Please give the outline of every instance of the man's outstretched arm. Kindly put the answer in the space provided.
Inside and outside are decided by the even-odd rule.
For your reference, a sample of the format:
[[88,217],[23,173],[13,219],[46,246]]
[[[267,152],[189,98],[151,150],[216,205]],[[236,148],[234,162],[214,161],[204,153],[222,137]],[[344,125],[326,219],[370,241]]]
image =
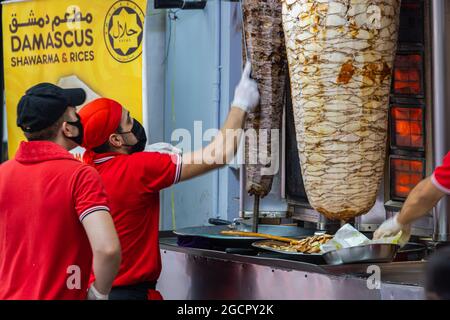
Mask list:
[[211,143],[202,149],[183,155],[181,175],[180,181],[182,181],[195,177],[222,166],[232,159],[237,150],[245,120],[246,113],[253,110],[259,103],[259,94],[256,81],[250,78],[251,70],[251,64],[247,62],[240,81],[235,91],[235,95],[231,107],[224,125]]

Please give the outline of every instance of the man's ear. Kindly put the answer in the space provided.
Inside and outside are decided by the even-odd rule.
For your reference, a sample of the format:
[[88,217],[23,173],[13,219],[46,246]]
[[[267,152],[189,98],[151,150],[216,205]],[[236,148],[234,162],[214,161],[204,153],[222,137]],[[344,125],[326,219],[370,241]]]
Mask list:
[[66,137],[74,137],[74,133],[70,130],[74,130],[69,128],[71,127],[65,120],[62,124],[62,131]]
[[109,136],[109,140],[108,140],[111,145],[112,146],[118,148],[122,147],[123,143],[123,139],[122,139],[121,135],[114,133]]

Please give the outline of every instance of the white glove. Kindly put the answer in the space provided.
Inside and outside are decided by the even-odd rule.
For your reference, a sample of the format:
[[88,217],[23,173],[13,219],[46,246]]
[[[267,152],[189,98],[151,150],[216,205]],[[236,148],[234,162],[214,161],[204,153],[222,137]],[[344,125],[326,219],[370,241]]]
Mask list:
[[94,285],[93,283],[88,290],[87,300],[108,300],[110,296],[102,294],[99,292],[97,290]]
[[404,225],[398,222],[398,213],[395,216],[389,219],[382,223],[380,227],[375,231],[373,239],[380,239],[386,237],[391,237],[397,235],[401,230],[402,234],[401,238],[402,242],[408,242],[411,232],[411,225]]
[[247,61],[240,81],[235,90],[234,99],[232,103],[232,107],[236,107],[241,109],[246,112],[252,111],[259,103],[259,99],[260,97],[256,81],[250,78],[251,68],[251,62]]
[[156,143],[149,145],[146,146],[144,151],[149,152],[169,153],[181,154],[182,152],[182,150],[171,145],[171,144],[163,142],[159,142],[161,143]]

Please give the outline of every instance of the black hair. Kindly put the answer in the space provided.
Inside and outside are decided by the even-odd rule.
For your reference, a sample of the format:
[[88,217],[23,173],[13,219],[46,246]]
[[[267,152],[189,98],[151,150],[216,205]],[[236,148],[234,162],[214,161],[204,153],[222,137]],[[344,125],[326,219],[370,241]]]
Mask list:
[[440,299],[446,300],[450,300],[450,247],[446,247],[437,250],[430,258],[427,265],[426,270],[426,289],[427,293],[433,293]]
[[28,141],[52,141],[57,137],[59,129],[60,129],[63,122],[67,120],[67,118],[64,113],[58,120],[48,127],[34,132],[25,132],[24,130],[24,134]]

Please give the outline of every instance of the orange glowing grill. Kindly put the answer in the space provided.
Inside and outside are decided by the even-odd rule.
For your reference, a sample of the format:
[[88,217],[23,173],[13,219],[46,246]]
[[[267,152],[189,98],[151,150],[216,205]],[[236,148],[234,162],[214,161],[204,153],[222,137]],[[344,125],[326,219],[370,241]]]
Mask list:
[[411,190],[424,178],[425,174],[425,160],[418,158],[412,158],[396,156],[390,156],[391,193],[391,198],[395,200],[399,200],[401,201],[405,200]]
[[425,115],[424,88],[423,83],[424,79],[423,52],[415,50],[407,51],[403,46],[403,50],[398,51],[396,57],[394,67],[389,120],[390,128],[390,156],[389,161],[390,199],[397,201],[404,201],[412,189],[424,178],[426,170],[425,161],[425,141],[426,132]]
[[404,201],[410,192],[426,175],[426,150],[428,138],[426,134],[429,119],[428,114],[427,95],[425,83],[429,80],[425,71],[429,64],[429,53],[425,44],[425,40],[429,35],[425,27],[425,0],[402,0],[399,31],[399,39],[393,69],[389,113],[389,146],[388,169],[385,177],[389,183],[389,206],[394,202],[395,209],[399,209],[400,205],[395,203]]
[[391,128],[391,148],[405,148],[417,150],[423,150],[425,142],[424,127],[424,115],[425,113],[423,107],[419,106],[413,106],[393,105],[391,108],[390,120]]
[[398,54],[396,57],[394,66],[393,89],[393,94],[406,95],[423,95],[422,80],[422,56],[419,54]]

